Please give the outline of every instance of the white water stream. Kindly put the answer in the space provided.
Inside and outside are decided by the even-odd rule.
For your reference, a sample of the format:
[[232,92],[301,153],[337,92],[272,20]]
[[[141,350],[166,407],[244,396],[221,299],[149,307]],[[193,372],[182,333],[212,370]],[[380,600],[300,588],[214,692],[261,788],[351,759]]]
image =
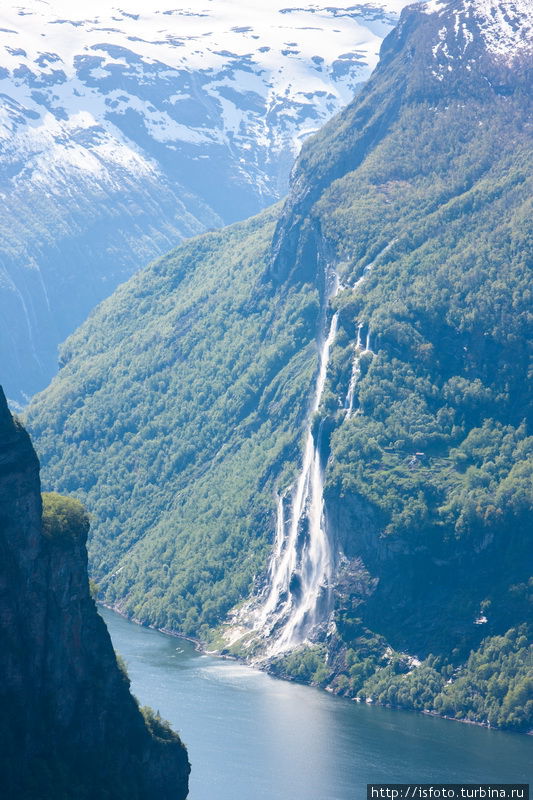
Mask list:
[[370,347],[370,328],[367,332],[365,346],[362,346],[361,333],[363,327],[363,323],[359,323],[357,330],[357,335],[354,350],[354,354],[351,377],[345,403],[346,413],[346,419],[352,415],[354,408],[355,389],[360,377],[361,371],[360,362],[361,364],[361,356],[366,353],[371,352]]
[[[354,406],[355,390],[361,374],[360,364],[362,355],[366,353],[372,353],[370,346],[370,328],[368,328],[364,348],[362,345],[362,335],[363,323],[358,323],[356,341],[354,348],[354,354],[352,366],[352,370],[347,394],[345,402],[346,415],[346,419],[350,418],[354,410]],[[365,267],[361,276],[353,285],[353,290],[359,288],[364,282],[373,270],[376,260],[388,250],[395,243],[396,238],[384,247],[372,262]]]
[[339,286],[336,274],[331,277],[323,312],[322,342],[319,346],[319,369],[308,421],[301,469],[295,486],[278,496],[276,533],[267,589],[253,613],[252,628],[264,638],[271,639],[266,655],[271,656],[289,650],[305,641],[316,625],[327,617],[330,603],[329,587],[334,562],[326,528],[323,494],[323,466],[321,456],[322,422],[315,439],[313,432],[313,419],[320,406],[326,380],[331,347],[337,332],[337,314],[333,315],[327,327],[327,311],[329,300],[336,295]]
[[[315,438],[313,434],[314,417],[320,406],[325,385],[331,348],[337,332],[337,314],[333,315],[327,326],[329,301],[340,291],[337,273],[326,273],[325,301],[322,309],[321,340],[319,347],[319,369],[308,421],[301,470],[295,485],[277,496],[277,515],[275,540],[269,568],[267,585],[261,596],[246,604],[236,616],[235,621],[244,624],[246,630],[237,627],[231,635],[231,643],[247,633],[253,633],[252,641],[263,640],[268,645],[259,658],[276,656],[310,640],[319,625],[327,621],[331,608],[331,590],[334,562],[334,555],[328,535],[324,509],[323,487],[324,471],[321,456],[323,420],[320,424]],[[370,351],[370,333],[368,329],[364,349],[361,340],[363,324],[358,326],[351,378],[345,404],[348,418],[353,412],[355,388],[360,375],[360,359],[362,354]],[[352,288],[361,284],[372,270],[374,262],[366,266],[361,277]]]

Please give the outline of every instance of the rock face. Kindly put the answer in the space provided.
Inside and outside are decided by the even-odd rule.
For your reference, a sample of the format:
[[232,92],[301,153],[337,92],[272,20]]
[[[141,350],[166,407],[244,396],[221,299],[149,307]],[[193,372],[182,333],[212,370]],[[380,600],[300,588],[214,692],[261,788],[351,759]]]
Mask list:
[[189,767],[186,750],[175,733],[156,725],[156,733],[150,731],[129,689],[129,682],[118,666],[109,636],[89,592],[84,538],[46,537],[42,533],[39,464],[28,435],[11,416],[0,388],[0,700],[2,711],[0,718],[0,782],[4,798],[119,798],[166,798],[174,800],[187,797]]
[[119,10],[99,1],[86,11],[61,0],[24,9],[10,3],[3,9],[0,54],[0,190],[3,212],[0,216],[0,376],[8,397],[21,403],[47,383],[57,369],[57,345],[80,324],[92,308],[136,270],[186,237],[254,214],[286,193],[290,169],[303,139],[349,102],[376,62],[380,42],[393,25],[404,0],[355,7],[347,0],[322,9],[311,3],[288,9],[283,3],[243,5],[231,0],[206,5],[195,0],[185,11],[171,2],[128,0]]
[[[529,613],[513,599],[512,584],[526,585],[530,500],[513,504],[504,484],[512,470],[529,469],[518,450],[496,474],[482,502],[475,508],[472,477],[461,490],[462,472],[490,461],[489,450],[470,443],[492,429],[525,433],[519,425],[529,412],[523,387],[529,359],[525,351],[525,306],[512,306],[509,290],[516,272],[524,276],[530,246],[519,230],[526,199],[521,186],[530,180],[531,139],[530,127],[533,13],[525,0],[444,0],[410,5],[403,11],[398,25],[384,40],[377,69],[353,103],[304,145],[293,173],[293,186],[276,228],[267,279],[279,283],[318,280],[324,259],[337,267],[345,287],[338,297],[339,345],[344,348],[359,326],[370,336],[372,353],[356,385],[356,415],[345,416],[347,377],[340,350],[329,374],[332,396],[321,412],[335,419],[327,468],[325,500],[331,537],[345,556],[361,559],[377,581],[366,594],[355,590],[349,613],[384,635],[394,647],[425,655],[456,647],[466,653],[484,634],[499,633]],[[487,189],[513,169],[518,177],[514,183],[503,184],[501,212]],[[482,298],[492,295],[497,274],[504,286],[497,313],[484,308]],[[506,341],[507,318],[499,335],[492,320],[507,313],[518,334],[511,344]],[[516,247],[500,261],[498,247],[507,247],[506,228],[518,238]],[[465,288],[469,270],[476,271],[477,297]],[[363,453],[371,437],[382,435],[380,451]],[[443,273],[461,301],[440,292]],[[486,249],[467,230],[487,230]],[[435,501],[449,493],[453,515]],[[483,601],[492,607],[487,620],[478,612]],[[486,218],[499,219],[500,232],[491,231]],[[455,457],[454,487],[445,485]],[[460,444],[465,454],[461,465],[452,447]],[[501,457],[506,447],[499,442],[490,457]],[[512,151],[517,142],[527,155],[518,159]],[[499,507],[491,519],[491,494]],[[396,406],[410,421],[402,426]],[[449,429],[441,422],[451,410]],[[422,504],[416,509],[415,491]],[[443,270],[435,280],[432,270]]]

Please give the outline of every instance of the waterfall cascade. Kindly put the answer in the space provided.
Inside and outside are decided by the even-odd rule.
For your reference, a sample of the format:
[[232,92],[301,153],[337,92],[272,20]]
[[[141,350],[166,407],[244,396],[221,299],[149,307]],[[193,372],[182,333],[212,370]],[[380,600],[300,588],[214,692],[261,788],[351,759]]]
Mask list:
[[370,346],[370,329],[367,331],[365,344],[363,348],[361,335],[363,323],[358,324],[351,375],[349,386],[345,402],[346,414],[347,419],[353,414],[353,409],[356,385],[360,377],[361,371],[360,364],[362,355],[369,352],[371,353]]
[[[333,315],[328,325],[328,302],[336,295],[340,288],[337,274],[325,272],[326,288],[320,325],[319,368],[308,421],[301,469],[295,484],[278,495],[275,541],[268,572],[268,583],[262,594],[245,605],[236,615],[236,621],[244,623],[245,629],[235,628],[230,643],[251,634],[251,641],[262,639],[269,642],[261,658],[279,655],[309,640],[320,624],[327,620],[332,606],[332,583],[334,557],[325,519],[323,491],[324,469],[321,452],[324,420],[320,423],[316,437],[313,432],[314,415],[319,410],[325,385],[331,348],[337,332],[337,314]],[[364,348],[362,344],[363,323],[358,328],[352,372],[346,401],[347,417],[352,415],[356,384],[360,374],[360,358],[363,353],[370,352],[370,333],[368,329]],[[374,262],[367,265],[352,290],[364,281],[374,266]],[[378,256],[391,246],[391,242]]]
[[319,369],[308,421],[301,469],[296,484],[277,497],[277,517],[275,542],[269,570],[269,582],[266,590],[253,612],[251,621],[255,632],[271,639],[266,655],[277,655],[304,642],[316,626],[327,617],[330,605],[330,584],[333,566],[332,549],[327,535],[323,496],[323,468],[321,450],[323,421],[320,425],[315,439],[313,432],[313,419],[320,406],[325,384],[331,347],[337,331],[337,313],[332,316],[328,327],[327,310],[329,301],[337,292],[339,287],[337,275],[329,275],[328,288],[322,314],[322,340],[319,346]]
[[[361,372],[360,365],[362,355],[366,353],[372,353],[370,346],[370,328],[367,329],[365,345],[362,347],[362,335],[363,323],[358,323],[356,341],[354,348],[354,354],[352,366],[352,370],[347,394],[345,402],[346,418],[349,418],[353,414],[353,409],[356,385],[360,377]],[[376,260],[382,255],[389,250],[396,240],[395,238],[381,250],[373,261],[365,267],[360,277],[353,285],[352,289],[355,290],[363,283],[373,270]]]

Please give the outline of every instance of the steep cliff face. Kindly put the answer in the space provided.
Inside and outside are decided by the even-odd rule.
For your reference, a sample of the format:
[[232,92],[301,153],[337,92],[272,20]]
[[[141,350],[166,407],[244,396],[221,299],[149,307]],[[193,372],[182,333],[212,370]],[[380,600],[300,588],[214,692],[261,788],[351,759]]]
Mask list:
[[[318,281],[324,255],[339,273],[342,288],[332,304],[338,315],[338,331],[329,369],[329,381],[319,413],[331,435],[323,450],[326,474],[324,498],[331,542],[337,553],[335,625],[330,628],[330,683],[342,692],[367,695],[392,704],[438,709],[479,721],[527,728],[532,710],[506,715],[501,698],[512,704],[525,686],[526,637],[520,646],[522,689],[513,686],[516,664],[499,672],[495,653],[510,646],[516,633],[482,646],[461,679],[470,684],[470,699],[444,681],[457,676],[472,648],[528,618],[531,580],[527,558],[531,527],[531,410],[527,393],[531,247],[526,221],[530,213],[532,146],[531,127],[532,11],[523,0],[446,0],[407,7],[396,29],[384,41],[379,65],[357,100],[305,145],[294,173],[294,186],[277,226],[267,282]],[[482,683],[479,652],[495,647],[483,668],[503,687],[500,699]],[[433,671],[431,652],[448,663]],[[421,670],[413,669],[412,655],[424,660]],[[295,660],[285,659],[284,670],[294,672]],[[338,659],[340,635],[347,660]],[[419,687],[425,682],[433,688],[425,693]]]
[[[527,515],[515,515],[512,535],[503,521],[499,527],[489,530],[482,525],[465,540],[450,535],[428,518],[427,527],[417,536],[406,530],[386,537],[383,532],[387,520],[386,503],[369,504],[363,493],[353,492],[340,493],[330,490],[326,497],[330,531],[342,553],[335,578],[335,593],[337,597],[337,630],[348,645],[366,628],[382,635],[397,652],[414,654],[421,660],[431,653],[450,654],[454,649],[454,662],[459,663],[488,635],[500,633],[528,617],[529,540]],[[345,577],[347,570],[359,574],[362,568],[366,576],[362,584],[353,580],[347,584]],[[512,594],[519,585],[522,593]]]
[[84,534],[73,536],[42,534],[39,464],[27,433],[12,419],[0,389],[0,700],[2,711],[0,718],[0,783],[5,798],[104,798],[166,798],[176,800],[187,796],[189,767],[186,750],[177,736],[155,722],[155,733],[148,727],[128,687],[129,682],[118,667],[110,639],[89,592]]

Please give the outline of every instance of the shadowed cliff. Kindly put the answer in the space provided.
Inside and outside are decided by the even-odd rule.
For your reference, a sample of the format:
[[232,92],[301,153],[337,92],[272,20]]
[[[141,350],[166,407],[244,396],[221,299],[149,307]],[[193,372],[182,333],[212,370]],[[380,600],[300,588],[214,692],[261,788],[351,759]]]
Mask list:
[[176,734],[156,717],[145,719],[129,691],[129,680],[118,667],[109,635],[89,593],[85,545],[88,523],[84,514],[69,527],[58,525],[52,516],[43,530],[38,460],[26,431],[11,416],[0,387],[0,709],[0,784],[4,799],[119,798],[146,800],[151,798],[179,800],[187,796],[189,767],[186,749]]

